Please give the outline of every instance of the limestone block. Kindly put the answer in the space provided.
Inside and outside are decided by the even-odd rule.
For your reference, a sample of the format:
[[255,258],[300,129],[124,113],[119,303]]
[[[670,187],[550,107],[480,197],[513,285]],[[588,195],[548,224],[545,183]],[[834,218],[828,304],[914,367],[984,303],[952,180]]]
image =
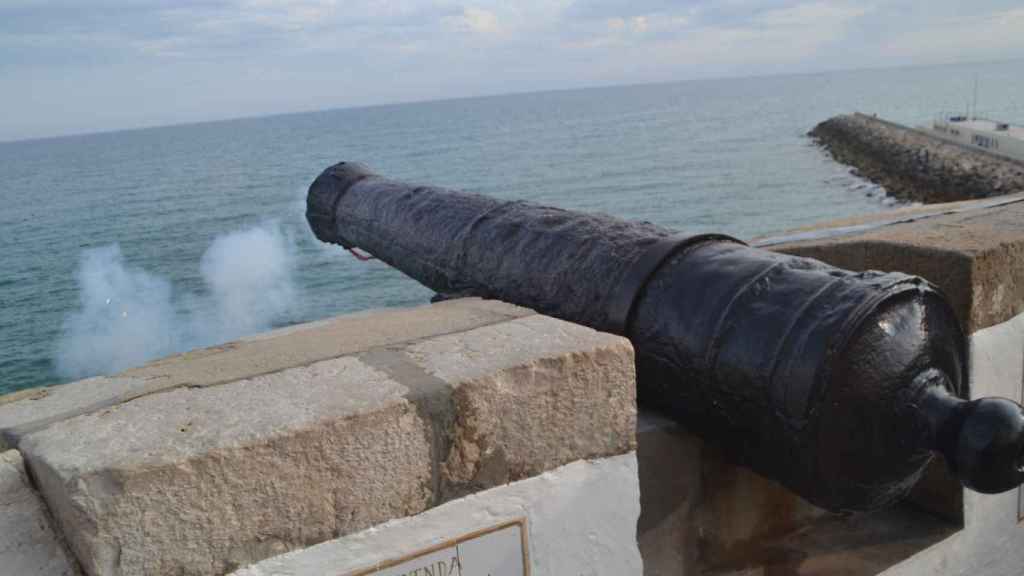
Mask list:
[[531,310],[492,300],[467,298],[407,309],[379,310],[363,312],[275,330],[218,346],[195,350],[156,361],[139,368],[130,369],[115,377],[97,377],[60,386],[28,390],[0,397],[0,448],[16,447],[22,435],[62,420],[97,411],[142,396],[182,386],[209,386],[238,380],[383,346],[412,341],[433,335],[462,331],[533,314]]
[[[247,340],[222,350],[200,351],[195,363],[174,359],[157,362],[122,377],[179,384],[32,429],[20,437],[20,448],[84,569],[91,575],[219,574],[285,551],[301,548],[433,507],[455,497],[544,472],[571,461],[627,453],[635,444],[635,381],[632,349],[627,340],[505,305],[473,300],[443,306],[391,312],[375,323],[373,315],[360,315],[356,321],[338,319]],[[444,318],[428,331],[424,310]],[[343,324],[362,333],[325,332]],[[456,310],[469,320],[450,320],[445,310]],[[222,383],[222,379],[252,372],[256,375]],[[319,344],[318,338],[336,338],[343,343]],[[257,361],[253,343],[266,353]],[[337,359],[309,360],[337,353]]]
[[423,510],[431,501],[430,430],[406,396],[407,388],[354,358],[340,358],[214,387],[181,388],[149,396],[55,424],[25,437],[21,444],[44,493],[84,569],[91,575],[221,574],[249,562]]
[[642,563],[636,542],[636,523],[640,511],[635,453],[591,461],[576,461],[540,475],[458,499],[413,517],[394,520],[368,530],[306,549],[275,557],[236,572],[233,576],[314,576],[358,573],[369,567],[421,551],[455,538],[511,520],[526,519],[530,576],[604,575],[615,576],[641,576]]
[[807,240],[806,234],[793,235],[793,241],[772,242],[771,249],[818,259],[840,267],[855,270],[871,269],[904,272],[921,276],[935,284],[945,293],[966,331],[970,333],[1004,322],[1024,311],[1024,267],[1019,264],[1024,255],[1024,195],[1002,199],[1004,204],[991,206],[991,201],[960,202],[927,209],[936,215],[921,219],[921,212],[898,211],[890,214],[821,225],[817,236]]
[[450,436],[452,442],[441,470],[443,494],[448,497],[528,477],[579,458],[588,458],[627,452],[635,449],[636,405],[633,349],[626,339],[539,315],[422,341],[406,348],[409,360],[450,386],[454,407],[454,420]]
[[15,449],[0,453],[0,573],[21,576],[73,576],[79,574],[74,564],[69,558],[52,527],[42,500],[28,482],[21,455]]
[[146,382],[139,379],[109,377],[95,377],[59,386],[35,388],[0,397],[0,449],[16,447],[21,437],[30,432],[71,417],[105,408],[146,389]]

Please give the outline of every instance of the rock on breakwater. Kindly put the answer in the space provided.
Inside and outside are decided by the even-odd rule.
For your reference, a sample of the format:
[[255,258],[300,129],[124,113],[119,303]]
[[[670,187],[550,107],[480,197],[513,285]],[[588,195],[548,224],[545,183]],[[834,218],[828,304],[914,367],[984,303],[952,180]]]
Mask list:
[[1024,191],[1024,164],[1001,158],[940,139],[918,130],[859,113],[833,117],[817,125],[809,134],[839,162],[853,166],[860,175],[882,186],[893,196],[901,200],[930,203],[982,198]]

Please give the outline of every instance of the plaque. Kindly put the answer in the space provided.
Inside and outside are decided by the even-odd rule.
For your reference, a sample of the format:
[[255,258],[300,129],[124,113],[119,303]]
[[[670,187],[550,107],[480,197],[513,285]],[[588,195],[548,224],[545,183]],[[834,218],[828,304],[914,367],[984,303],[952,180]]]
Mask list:
[[451,539],[429,548],[399,557],[343,576],[529,576],[529,561],[525,519],[518,519]]

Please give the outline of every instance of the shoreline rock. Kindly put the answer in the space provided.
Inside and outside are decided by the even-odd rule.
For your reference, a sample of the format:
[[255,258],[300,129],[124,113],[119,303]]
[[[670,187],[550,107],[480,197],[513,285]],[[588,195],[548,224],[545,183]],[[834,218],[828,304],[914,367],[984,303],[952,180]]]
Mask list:
[[898,200],[932,203],[984,198],[1024,191],[1024,164],[970,149],[914,129],[862,114],[834,116],[818,124],[807,134],[837,161],[854,167],[853,173],[882,186]]

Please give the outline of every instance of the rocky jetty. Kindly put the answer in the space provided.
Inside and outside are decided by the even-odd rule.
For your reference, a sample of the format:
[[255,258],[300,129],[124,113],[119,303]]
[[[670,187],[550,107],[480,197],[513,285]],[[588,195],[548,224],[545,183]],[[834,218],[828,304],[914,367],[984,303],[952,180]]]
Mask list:
[[859,175],[884,187],[890,195],[901,200],[931,203],[983,198],[1024,191],[1024,164],[945,141],[924,131],[903,126],[871,116],[857,113],[833,117],[817,125],[809,134],[838,161],[854,167]]

